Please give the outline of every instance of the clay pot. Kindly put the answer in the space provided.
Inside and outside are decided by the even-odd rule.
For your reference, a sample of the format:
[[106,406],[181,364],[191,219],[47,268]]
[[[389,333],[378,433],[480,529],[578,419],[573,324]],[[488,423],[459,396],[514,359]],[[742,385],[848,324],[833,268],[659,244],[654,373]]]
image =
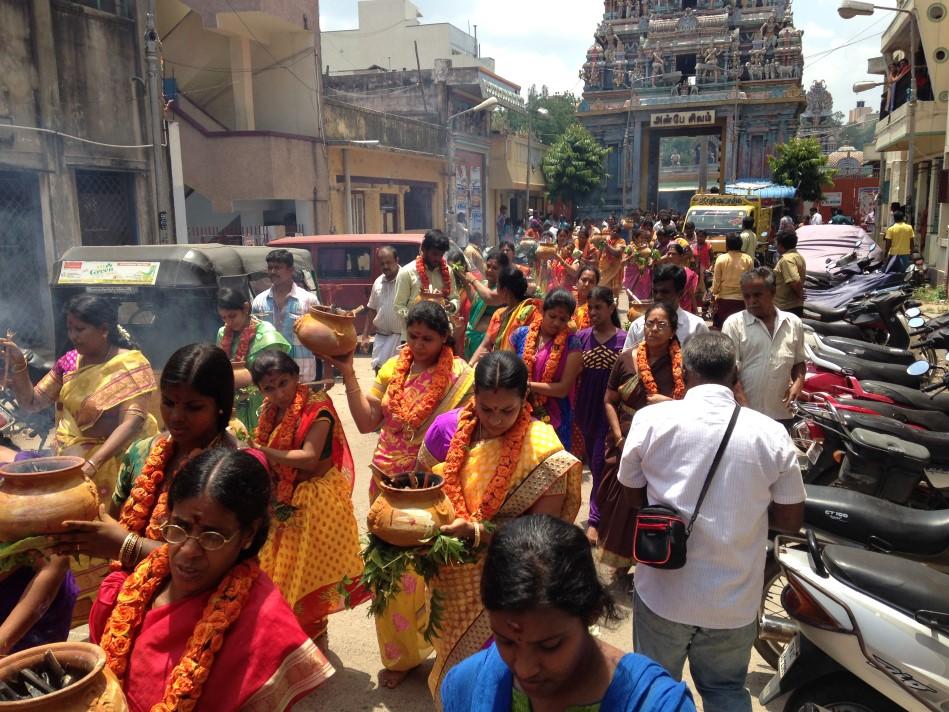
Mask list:
[[44,654],[49,649],[61,664],[87,673],[73,684],[61,690],[34,699],[14,701],[0,701],[0,712],[128,712],[128,705],[119,681],[111,670],[106,667],[105,652],[95,644],[81,642],[60,642],[31,648],[0,659],[0,680],[10,679],[19,670],[42,663]]
[[11,542],[30,536],[63,532],[62,521],[67,520],[94,520],[98,513],[98,497],[95,484],[82,473],[83,458],[59,456],[33,459],[0,466],[0,542]]
[[[371,507],[367,516],[368,531],[389,544],[400,547],[415,547],[438,532],[440,526],[451,523],[455,517],[454,507],[442,490],[443,478],[433,474],[429,475],[429,486],[424,488],[399,488],[410,480],[410,475],[406,473],[389,478],[389,482],[376,480],[380,492]],[[425,474],[415,473],[419,484],[423,482]]]
[[647,310],[653,306],[654,302],[630,302],[627,317],[632,321],[643,315]]
[[544,259],[553,257],[557,251],[556,245],[547,243],[541,243],[537,248],[535,254],[538,258]]
[[294,330],[303,345],[318,356],[335,357],[343,356],[353,351],[357,342],[355,318],[362,308],[352,311],[344,310],[332,307],[312,306],[307,314],[295,322]]

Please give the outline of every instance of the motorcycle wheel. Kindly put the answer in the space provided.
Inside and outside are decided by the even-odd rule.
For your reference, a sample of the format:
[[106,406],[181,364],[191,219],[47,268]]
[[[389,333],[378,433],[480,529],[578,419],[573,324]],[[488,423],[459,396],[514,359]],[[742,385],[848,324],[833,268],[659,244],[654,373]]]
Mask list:
[[759,625],[759,635],[754,642],[754,648],[771,668],[777,669],[778,661],[786,644],[779,641],[764,639],[760,636],[760,623],[762,615],[767,614],[787,620],[790,619],[781,602],[781,594],[788,582],[782,568],[771,553],[766,560],[764,583],[758,617]]
[[816,705],[821,709],[830,712],[902,712],[900,707],[849,673],[836,673],[816,680],[800,688],[793,693],[784,708],[784,712],[805,712],[814,709],[808,705]]

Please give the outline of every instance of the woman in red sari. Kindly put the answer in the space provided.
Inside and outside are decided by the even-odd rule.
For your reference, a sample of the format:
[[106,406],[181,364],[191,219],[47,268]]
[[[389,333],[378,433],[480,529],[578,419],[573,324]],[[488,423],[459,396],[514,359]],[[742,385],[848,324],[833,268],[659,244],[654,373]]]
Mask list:
[[260,555],[261,566],[291,605],[303,630],[314,640],[326,645],[328,615],[340,611],[344,606],[340,590],[347,591],[350,604],[355,606],[368,599],[368,593],[357,584],[362,572],[359,537],[351,498],[354,481],[354,463],[340,420],[328,395],[324,393],[314,393],[299,383],[299,367],[288,354],[269,349],[259,355],[250,368],[254,383],[265,397],[254,436],[255,446],[266,456],[274,472],[273,530]]
[[257,556],[269,532],[270,478],[258,459],[244,452],[214,448],[191,460],[173,480],[168,497],[170,517],[161,529],[166,544],[152,551],[132,572],[113,572],[103,582],[90,616],[90,638],[104,649],[108,668],[119,678],[131,710],[171,709],[210,712],[221,710],[249,712],[283,712],[324,682],[335,670],[301,629],[287,603],[259,565]]

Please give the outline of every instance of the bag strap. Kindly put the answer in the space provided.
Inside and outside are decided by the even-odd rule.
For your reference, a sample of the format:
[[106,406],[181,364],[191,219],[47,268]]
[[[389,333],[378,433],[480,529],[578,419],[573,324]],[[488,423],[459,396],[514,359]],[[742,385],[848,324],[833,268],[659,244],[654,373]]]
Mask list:
[[723,438],[715,455],[704,483],[693,513],[686,530],[686,537],[690,536],[693,527],[698,515],[700,509],[719,464],[724,451],[734,429],[740,410],[740,406],[736,403],[732,414]]

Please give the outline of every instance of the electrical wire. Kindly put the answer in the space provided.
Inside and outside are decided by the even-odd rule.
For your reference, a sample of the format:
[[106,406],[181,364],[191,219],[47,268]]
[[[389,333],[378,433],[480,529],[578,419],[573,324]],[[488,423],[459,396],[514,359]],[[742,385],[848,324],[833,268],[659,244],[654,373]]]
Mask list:
[[12,124],[4,124],[0,123],[0,130],[7,128],[30,131],[54,135],[84,143],[108,148],[127,149],[139,149],[152,148],[153,144],[128,145],[114,144],[96,141],[50,129]]

